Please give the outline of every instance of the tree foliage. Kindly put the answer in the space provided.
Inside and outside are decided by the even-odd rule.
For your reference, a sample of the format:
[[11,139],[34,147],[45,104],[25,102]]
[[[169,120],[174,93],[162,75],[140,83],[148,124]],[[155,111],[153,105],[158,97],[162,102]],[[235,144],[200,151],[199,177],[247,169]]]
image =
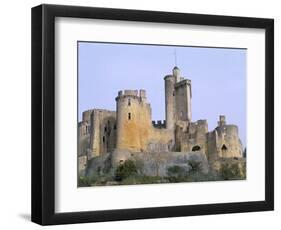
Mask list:
[[135,164],[132,160],[126,160],[125,162],[121,164],[116,168],[115,175],[115,179],[116,181],[120,181],[124,180],[124,179],[137,174],[137,168]]

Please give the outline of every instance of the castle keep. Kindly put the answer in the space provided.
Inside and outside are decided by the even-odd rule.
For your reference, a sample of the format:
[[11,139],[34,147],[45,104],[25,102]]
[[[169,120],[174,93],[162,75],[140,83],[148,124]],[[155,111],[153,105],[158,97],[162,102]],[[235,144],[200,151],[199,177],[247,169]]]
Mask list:
[[175,67],[170,75],[164,76],[165,88],[165,121],[152,121],[151,114],[152,109],[147,99],[145,90],[129,90],[119,91],[116,97],[116,111],[112,111],[101,109],[94,109],[83,112],[83,120],[79,122],[78,129],[79,142],[78,145],[79,170],[84,168],[88,160],[93,158],[115,150],[125,151],[129,151],[134,154],[141,153],[160,152],[200,152],[205,154],[207,159],[211,161],[220,158],[225,158],[242,157],[242,145],[238,133],[238,126],[227,124],[225,116],[220,115],[217,127],[211,131],[208,130],[208,124],[206,120],[192,121],[191,101],[192,97],[191,81],[182,77],[179,68]]

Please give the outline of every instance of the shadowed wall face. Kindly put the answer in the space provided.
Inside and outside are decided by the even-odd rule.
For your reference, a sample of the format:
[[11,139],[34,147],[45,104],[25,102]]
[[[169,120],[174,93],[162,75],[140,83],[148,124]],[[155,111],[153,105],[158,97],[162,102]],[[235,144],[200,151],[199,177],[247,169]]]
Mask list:
[[95,157],[107,152],[112,151],[116,146],[116,113],[115,111],[111,111],[99,109],[94,109],[91,113],[91,118],[90,141],[87,152],[88,158],[89,160],[93,157]]

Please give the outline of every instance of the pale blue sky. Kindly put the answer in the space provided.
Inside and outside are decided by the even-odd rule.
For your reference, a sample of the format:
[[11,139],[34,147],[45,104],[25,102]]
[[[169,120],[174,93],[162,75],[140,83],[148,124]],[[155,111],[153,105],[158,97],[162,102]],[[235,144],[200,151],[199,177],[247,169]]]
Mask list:
[[79,121],[81,119],[83,111],[94,108],[100,108],[112,110],[116,110],[115,98],[119,90],[130,89],[146,89],[148,101],[151,104],[153,120],[165,120],[164,76],[171,73],[175,63],[175,48],[177,55],[177,66],[180,68],[182,75],[192,81],[192,120],[207,119],[210,131],[216,127],[219,115],[226,115],[226,120],[228,124],[236,124],[239,128],[239,133],[244,146],[246,142],[246,56],[247,50],[243,49],[235,49],[215,48],[143,45],[78,42],[79,87],[78,104]]

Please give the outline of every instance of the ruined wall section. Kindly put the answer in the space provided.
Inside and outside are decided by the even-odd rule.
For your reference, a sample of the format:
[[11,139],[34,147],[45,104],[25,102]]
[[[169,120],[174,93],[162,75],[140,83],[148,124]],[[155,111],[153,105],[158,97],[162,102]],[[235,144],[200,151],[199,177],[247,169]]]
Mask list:
[[210,160],[214,160],[218,158],[230,158],[235,157],[239,158],[243,157],[242,152],[243,154],[243,147],[239,137],[238,127],[235,125],[230,125],[226,124],[226,121],[225,116],[220,116],[220,119],[216,128],[212,133],[208,134],[209,158]]
[[116,113],[117,112],[108,110],[100,109],[96,109],[92,111],[91,118],[92,129],[91,130],[90,142],[88,152],[88,159],[92,158],[111,151],[116,147],[116,126],[117,128],[116,119]]
[[82,121],[78,123],[78,156],[86,155],[87,154],[87,150],[89,145],[90,137],[90,124],[86,122]]
[[91,121],[90,117],[93,110],[89,110],[82,113],[82,121],[78,123],[78,156],[83,156],[87,155],[87,150],[89,146],[90,140],[90,135],[92,126],[91,125]]
[[180,147],[179,151],[188,152],[194,152],[199,151],[205,153],[209,152],[208,151],[208,143],[207,139],[208,129],[208,125],[206,120],[199,120],[196,122],[190,122],[186,128],[186,131],[183,127],[177,130],[179,131],[177,135],[179,139]]

